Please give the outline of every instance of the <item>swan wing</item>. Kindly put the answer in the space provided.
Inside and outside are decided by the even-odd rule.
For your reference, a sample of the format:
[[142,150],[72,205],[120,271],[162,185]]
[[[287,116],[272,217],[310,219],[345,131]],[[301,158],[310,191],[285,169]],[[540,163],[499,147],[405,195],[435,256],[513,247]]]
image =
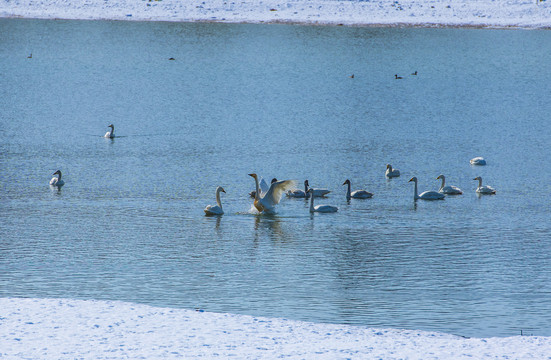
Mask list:
[[282,196],[284,192],[291,189],[296,186],[296,180],[283,180],[272,183],[269,189],[262,198],[262,202],[268,205],[271,207],[279,203]]
[[425,191],[419,195],[419,198],[429,200],[438,200],[443,199],[445,198],[444,194],[434,191]]
[[210,215],[218,215],[223,214],[223,212],[221,208],[217,205],[207,205],[205,209],[204,210],[205,214]]
[[261,194],[265,194],[266,193],[269,191],[269,187],[265,180],[262,177],[259,183],[259,187],[260,187]]

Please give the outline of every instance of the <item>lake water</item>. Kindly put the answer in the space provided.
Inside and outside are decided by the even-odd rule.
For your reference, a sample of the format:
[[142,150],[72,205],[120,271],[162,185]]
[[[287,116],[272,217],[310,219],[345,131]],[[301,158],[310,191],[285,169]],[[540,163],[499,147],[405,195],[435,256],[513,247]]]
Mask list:
[[[0,295],[4,297],[58,297],[120,300],[156,305],[355,325],[444,331],[469,336],[551,335],[551,160],[551,100],[551,32],[462,29],[379,28],[274,25],[153,23],[0,19]],[[311,185],[333,191],[321,203],[339,206],[337,214],[309,214],[307,200],[283,198],[275,216],[254,214],[248,192],[254,189],[253,171],[266,178],[309,180]],[[411,176],[418,176],[420,190],[438,189],[440,173],[465,193],[439,202],[414,202]],[[218,218],[204,216],[204,206],[215,203],[214,192],[217,185],[226,188],[221,200],[226,214]],[[364,188],[374,193],[373,199],[346,201],[343,181],[349,177],[353,188]],[[497,189],[497,195],[477,197],[475,175]],[[67,184],[56,192],[47,183],[58,168]],[[403,176],[389,181],[383,176],[387,162],[401,170]],[[468,159],[484,155],[489,165],[472,167]],[[101,138],[110,123],[115,124],[115,140]]]

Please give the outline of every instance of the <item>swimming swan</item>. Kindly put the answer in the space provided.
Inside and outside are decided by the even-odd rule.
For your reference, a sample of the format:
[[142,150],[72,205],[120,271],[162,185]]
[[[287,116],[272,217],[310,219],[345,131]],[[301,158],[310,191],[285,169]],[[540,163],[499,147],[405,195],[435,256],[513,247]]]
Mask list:
[[304,183],[305,189],[304,191],[299,189],[289,190],[285,193],[289,197],[300,198],[304,198],[308,197],[308,180],[305,180]]
[[[331,213],[336,212],[338,211],[338,207],[333,206],[329,205],[320,205],[314,206],[314,197],[316,196],[310,196],[310,213],[318,212],[323,213]],[[308,192],[312,193],[314,189],[309,189]]]
[[114,126],[115,125],[111,124],[107,126],[111,128],[111,130],[107,132],[104,136],[106,138],[112,138],[116,137],[114,135]]
[[413,182],[415,183],[414,192],[414,200],[420,199],[425,200],[443,200],[445,197],[445,195],[441,193],[434,191],[426,191],[420,194],[418,194],[418,180],[416,177],[412,177],[409,181],[410,182],[414,181]]
[[257,173],[247,174],[255,179],[256,191],[254,202],[255,207],[259,212],[274,213],[275,207],[279,202],[284,192],[289,189],[295,187],[296,181],[292,180],[288,180],[276,181],[272,183],[270,187],[266,193],[261,193]]
[[365,190],[356,190],[352,192],[351,191],[351,183],[349,179],[348,179],[341,185],[348,185],[347,190],[346,197],[348,201],[352,198],[363,199],[371,198],[373,195],[373,193],[371,193]]
[[491,187],[486,185],[484,187],[482,184],[482,178],[479,176],[475,178],[472,180],[477,180],[479,181],[478,186],[476,190],[476,193],[483,194],[487,194],[491,195],[496,194],[496,190]]
[[455,186],[445,186],[445,177],[444,175],[440,175],[435,179],[441,179],[442,183],[440,188],[437,192],[449,195],[458,195],[463,194],[462,190]]
[[486,160],[482,157],[476,157],[472,159],[471,158],[470,163],[472,165],[486,165]]
[[389,164],[387,164],[387,168],[385,174],[385,176],[389,178],[398,177],[400,176],[400,171],[396,169],[393,169],[391,165]]
[[[64,185],[64,181],[61,179],[62,175],[60,170],[57,170],[57,171],[53,173],[54,177],[51,179],[49,183],[51,186],[55,186],[60,187]],[[59,177],[55,177],[56,174]]]
[[204,211],[206,215],[223,215],[224,213],[221,202],[220,197],[220,192],[222,192],[226,193],[224,189],[222,187],[218,186],[216,189],[216,199],[217,205],[207,205]]

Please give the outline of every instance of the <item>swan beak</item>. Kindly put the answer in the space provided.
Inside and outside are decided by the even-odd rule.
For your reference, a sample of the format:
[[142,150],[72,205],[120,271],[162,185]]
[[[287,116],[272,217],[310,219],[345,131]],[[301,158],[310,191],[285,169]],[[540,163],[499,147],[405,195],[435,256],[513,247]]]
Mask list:
[[256,174],[252,173],[251,174],[247,174],[250,176],[254,178],[258,177],[257,176]]
[[226,192],[222,187],[221,192],[227,193]]
[[341,185],[346,185],[348,182],[348,180],[347,180]]
[[411,182],[415,180],[412,178],[407,182]]

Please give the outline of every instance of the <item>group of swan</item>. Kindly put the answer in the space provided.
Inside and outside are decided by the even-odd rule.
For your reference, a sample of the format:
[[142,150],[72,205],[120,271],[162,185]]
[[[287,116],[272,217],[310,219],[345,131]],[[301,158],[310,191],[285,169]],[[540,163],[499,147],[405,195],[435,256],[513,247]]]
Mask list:
[[[445,175],[440,175],[435,179],[441,179],[442,183],[438,191],[426,191],[418,195],[418,180],[415,176],[408,181],[415,183],[414,194],[414,199],[431,200],[443,200],[445,197],[445,195],[458,195],[463,194],[462,190],[455,186],[445,186]],[[473,179],[479,181],[478,187],[476,189],[476,193],[481,194],[489,194],[491,195],[496,194],[496,190],[491,187],[486,185],[484,187],[482,184],[482,178],[479,176]]]

